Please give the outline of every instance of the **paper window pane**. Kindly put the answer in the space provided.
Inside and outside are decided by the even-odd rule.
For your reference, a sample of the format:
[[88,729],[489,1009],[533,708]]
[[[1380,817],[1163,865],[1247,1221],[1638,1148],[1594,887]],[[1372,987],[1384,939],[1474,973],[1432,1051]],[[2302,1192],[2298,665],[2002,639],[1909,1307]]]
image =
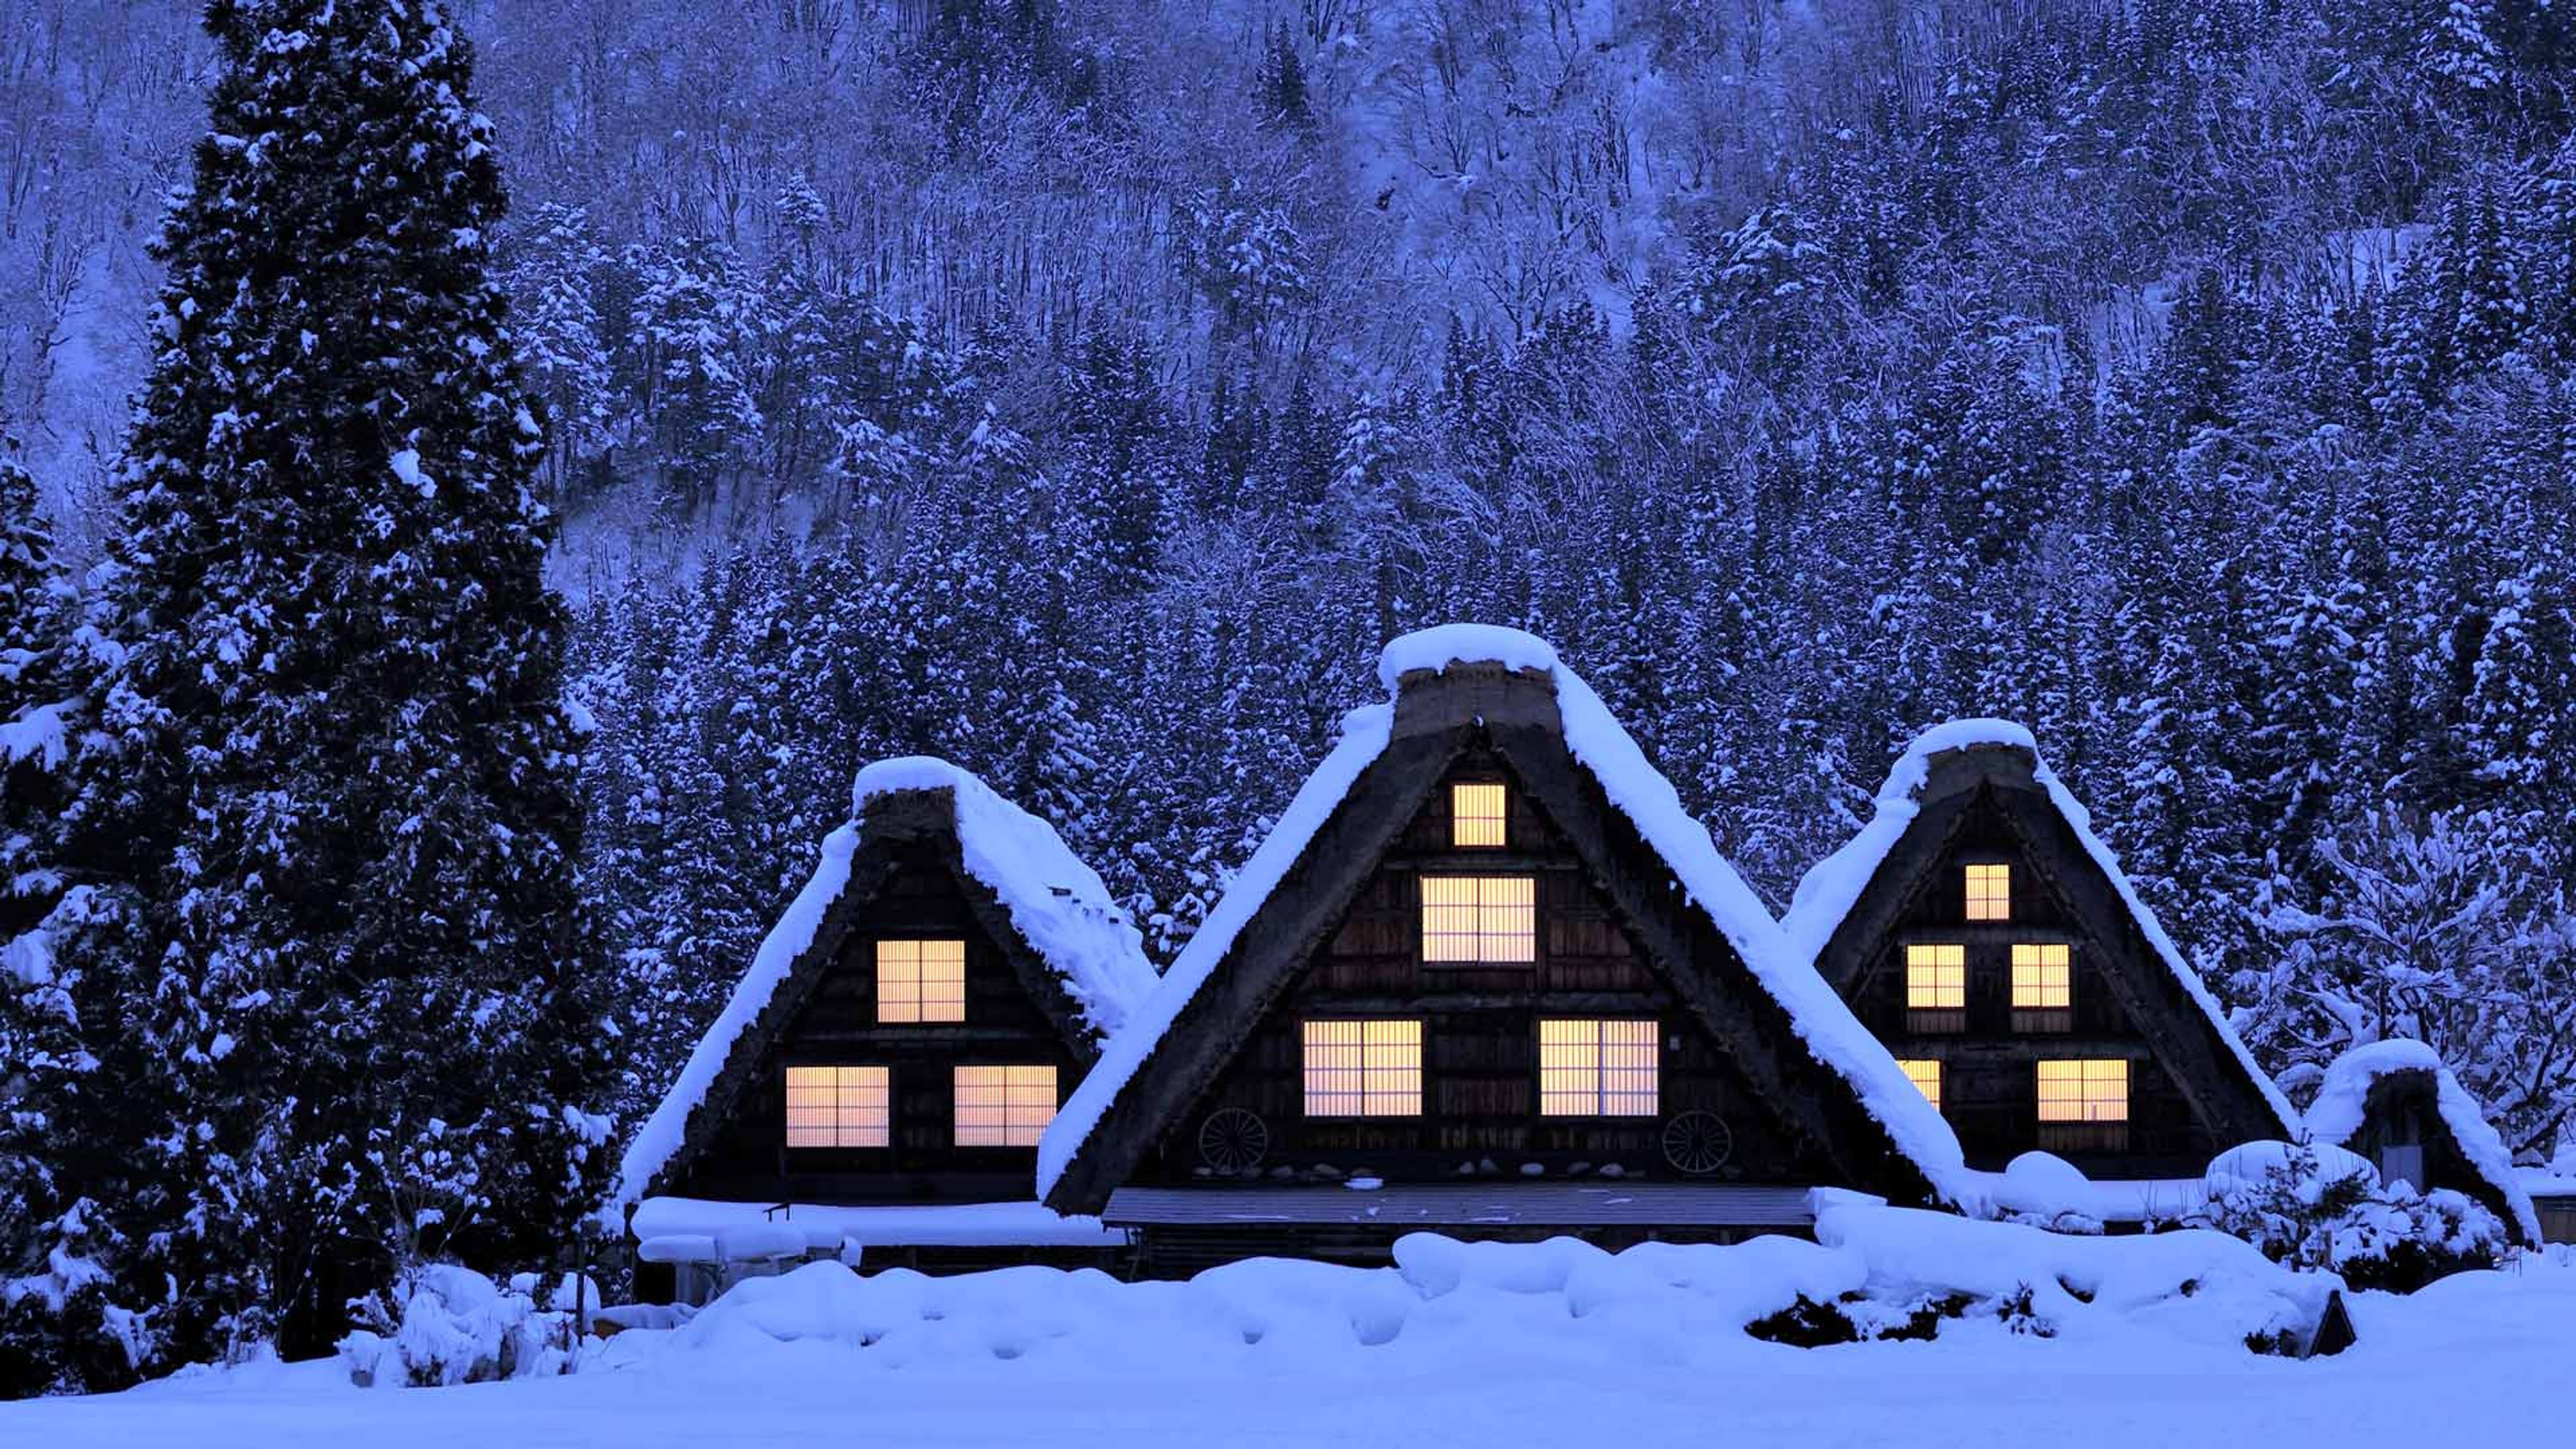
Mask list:
[[1914,1010],[1963,1009],[1965,1004],[1965,947],[1957,944],[1908,945],[1906,952],[1907,972],[1906,983],[1908,1008]]
[[799,1066],[786,1069],[786,1145],[790,1147],[883,1148],[890,1141],[890,1081],[888,1068],[880,1066]]
[[1654,1020],[1543,1019],[1540,1023],[1540,1108],[1544,1116],[1652,1116],[1658,1112],[1660,1027]]
[[1421,1022],[1409,1018],[1350,1021],[1310,1021],[1303,1024],[1303,1067],[1305,1111],[1310,1117],[1419,1116],[1421,1111]]
[[960,939],[932,939],[924,940],[880,940],[876,945],[877,981],[877,1019],[881,1024],[952,1023],[964,1021],[964,943]]
[[1425,876],[1421,878],[1423,955],[1427,963],[1525,965],[1535,961],[1535,883],[1532,877]]
[[963,1065],[953,1068],[953,1136],[957,1146],[1028,1147],[1036,1144],[1055,1113],[1057,1102],[1057,1071],[1053,1065]]
[[1452,845],[1462,847],[1500,847],[1506,844],[1505,825],[1505,787],[1498,783],[1458,783],[1451,786],[1452,826]]
[[1965,867],[1966,903],[1966,919],[1970,921],[2007,921],[2010,917],[2010,866],[2003,864],[1972,864]]

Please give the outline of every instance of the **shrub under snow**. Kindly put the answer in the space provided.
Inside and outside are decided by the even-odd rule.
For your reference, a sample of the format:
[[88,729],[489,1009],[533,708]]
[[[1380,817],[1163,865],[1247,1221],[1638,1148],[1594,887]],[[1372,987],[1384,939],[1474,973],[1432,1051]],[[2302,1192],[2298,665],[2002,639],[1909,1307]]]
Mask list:
[[[533,1295],[540,1286],[534,1275],[520,1275],[507,1288],[468,1268],[433,1263],[411,1270],[392,1290],[361,1301],[357,1315],[362,1326],[340,1340],[337,1351],[353,1382],[362,1387],[433,1386],[558,1374],[569,1371],[577,1345],[574,1306],[575,1280],[567,1274],[542,1307]],[[593,1313],[597,1308],[596,1288],[584,1280],[579,1288]]]
[[2459,1192],[2441,1188],[2420,1194],[2406,1183],[2385,1184],[2368,1161],[2338,1146],[2257,1141],[2235,1148],[2215,1159],[2205,1180],[2206,1205],[2189,1220],[2243,1238],[2277,1263],[2338,1273],[2353,1287],[2410,1292],[2451,1273],[2493,1266],[2507,1244],[2503,1226],[2490,1211]]

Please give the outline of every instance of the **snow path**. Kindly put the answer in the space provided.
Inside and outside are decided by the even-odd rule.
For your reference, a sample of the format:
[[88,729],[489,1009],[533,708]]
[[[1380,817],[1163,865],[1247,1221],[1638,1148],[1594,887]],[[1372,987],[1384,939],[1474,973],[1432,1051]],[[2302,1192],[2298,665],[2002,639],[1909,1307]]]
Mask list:
[[1885,1344],[1804,1351],[1743,1341],[1689,1373],[1492,1352],[1472,1372],[1316,1374],[1286,1354],[1276,1375],[1196,1372],[1186,1363],[1152,1375],[1069,1376],[1028,1359],[973,1373],[847,1373],[849,1350],[819,1343],[785,1344],[761,1356],[707,1355],[682,1374],[677,1356],[654,1354],[649,1370],[457,1389],[362,1392],[337,1383],[331,1364],[261,1367],[158,1384],[122,1396],[0,1405],[0,1442],[66,1447],[184,1441],[192,1449],[321,1444],[389,1449],[802,1444],[1118,1446],[1401,1444],[1409,1446],[1747,1444],[1977,1446],[2082,1444],[2087,1449],[2160,1449],[2222,1433],[2231,1444],[2303,1444],[2328,1425],[2351,1425],[2371,1441],[2442,1446],[2550,1442],[2564,1427],[2568,1337],[2576,1332],[2576,1266],[2540,1266],[2450,1280],[2408,1300],[2367,1294],[2353,1303],[2362,1342],[2342,1357],[2302,1363],[2193,1351],[2141,1356],[2137,1343],[2018,1340],[1990,1327],[1927,1344]]

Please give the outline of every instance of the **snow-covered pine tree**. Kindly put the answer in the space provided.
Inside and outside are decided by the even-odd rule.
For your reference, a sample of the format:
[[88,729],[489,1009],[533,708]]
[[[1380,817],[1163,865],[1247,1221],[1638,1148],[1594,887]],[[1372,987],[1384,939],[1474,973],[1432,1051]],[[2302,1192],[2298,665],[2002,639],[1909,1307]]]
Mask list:
[[204,15],[218,52],[209,129],[156,252],[166,268],[151,371],[121,473],[122,513],[103,621],[115,644],[91,689],[114,747],[82,755],[80,860],[124,909],[68,948],[90,1001],[104,1090],[76,1132],[118,1149],[119,1180],[69,1183],[134,1219],[113,1271],[153,1303],[156,1344],[170,1362],[203,1358],[271,1337],[288,1353],[318,1352],[346,1326],[345,1305],[416,1253],[524,1263],[566,1248],[602,1177],[596,957],[574,895],[576,736],[562,703],[565,615],[539,572],[554,524],[532,487],[542,451],[492,273],[489,239],[505,204],[489,126],[470,109],[471,51],[440,5],[419,0],[214,0]]

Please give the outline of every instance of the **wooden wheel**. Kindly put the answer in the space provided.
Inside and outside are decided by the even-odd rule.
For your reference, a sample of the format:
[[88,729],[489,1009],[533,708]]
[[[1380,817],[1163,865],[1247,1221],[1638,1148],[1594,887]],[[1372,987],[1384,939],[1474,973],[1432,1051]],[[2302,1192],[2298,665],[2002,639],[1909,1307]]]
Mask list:
[[1219,1173],[1245,1172],[1257,1168],[1266,1157],[1270,1141],[1267,1125],[1258,1114],[1240,1107],[1225,1107],[1211,1114],[1202,1125],[1198,1139],[1200,1156],[1206,1166]]
[[1677,1114],[1664,1124],[1661,1141],[1664,1158],[1673,1168],[1687,1175],[1705,1175],[1721,1168],[1732,1154],[1732,1134],[1724,1119],[1711,1112],[1696,1109]]

